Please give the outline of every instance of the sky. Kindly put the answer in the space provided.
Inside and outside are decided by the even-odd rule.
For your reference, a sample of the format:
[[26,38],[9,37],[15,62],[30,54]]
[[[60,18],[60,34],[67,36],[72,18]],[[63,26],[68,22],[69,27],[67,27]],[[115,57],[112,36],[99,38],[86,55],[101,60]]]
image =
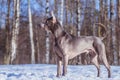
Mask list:
[[[38,14],[44,15],[45,14],[46,0],[39,0],[41,1],[40,4],[35,1],[37,0],[31,0],[31,9],[33,13],[34,11],[38,12],[36,11],[40,12]],[[5,22],[5,19],[6,15],[4,14],[3,13],[0,17],[0,26],[4,26]],[[49,11],[54,10],[54,0],[49,0],[50,4],[49,7],[50,5],[49,10],[51,10]],[[8,10],[5,8],[3,8],[7,5],[5,4],[1,4],[0,7],[0,12],[3,11],[1,12],[5,12]],[[96,9],[99,9],[99,0],[95,0],[96,2]],[[24,3],[24,6],[25,4],[27,9],[27,0],[21,0],[22,3]],[[24,12],[24,16],[25,15],[29,14],[26,12],[26,10],[22,13],[21,12],[22,16]],[[116,0],[114,0],[115,5],[116,4]],[[111,0],[108,0],[108,4],[109,2]],[[41,3],[42,6],[40,6]],[[11,10],[13,9],[12,7]],[[116,7],[115,10],[116,12]],[[21,5],[21,7],[22,7],[22,6]],[[12,16],[12,13],[11,14]]]

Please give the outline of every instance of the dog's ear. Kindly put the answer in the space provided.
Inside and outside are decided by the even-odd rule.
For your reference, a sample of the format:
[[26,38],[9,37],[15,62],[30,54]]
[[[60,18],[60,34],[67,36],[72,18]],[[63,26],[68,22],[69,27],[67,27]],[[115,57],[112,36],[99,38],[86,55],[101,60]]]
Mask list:
[[52,10],[51,14],[53,18],[53,23],[56,23],[56,18]]

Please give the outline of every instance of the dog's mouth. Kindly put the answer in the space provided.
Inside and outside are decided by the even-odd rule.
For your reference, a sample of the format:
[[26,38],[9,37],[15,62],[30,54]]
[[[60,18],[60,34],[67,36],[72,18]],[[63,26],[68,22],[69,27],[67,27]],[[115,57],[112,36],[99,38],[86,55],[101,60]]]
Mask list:
[[47,24],[41,23],[40,26],[41,24],[41,28],[50,33],[51,32],[48,28]]

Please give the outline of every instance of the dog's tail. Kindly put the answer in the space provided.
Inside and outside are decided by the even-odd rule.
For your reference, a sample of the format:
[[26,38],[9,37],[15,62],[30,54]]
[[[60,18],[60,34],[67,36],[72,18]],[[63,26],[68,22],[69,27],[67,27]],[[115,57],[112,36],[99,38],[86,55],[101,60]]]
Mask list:
[[100,23],[95,23],[94,26],[97,25],[99,25],[104,28],[106,33],[105,36],[101,37],[98,37],[102,40],[104,40],[108,35],[108,34],[107,30],[104,24]]

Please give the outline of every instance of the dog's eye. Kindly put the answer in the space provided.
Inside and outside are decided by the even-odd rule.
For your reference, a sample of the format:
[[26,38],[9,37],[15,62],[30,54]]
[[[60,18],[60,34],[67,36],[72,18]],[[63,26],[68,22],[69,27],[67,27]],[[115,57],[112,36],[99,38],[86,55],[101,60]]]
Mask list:
[[45,25],[48,25],[48,21],[44,22],[47,24]]

